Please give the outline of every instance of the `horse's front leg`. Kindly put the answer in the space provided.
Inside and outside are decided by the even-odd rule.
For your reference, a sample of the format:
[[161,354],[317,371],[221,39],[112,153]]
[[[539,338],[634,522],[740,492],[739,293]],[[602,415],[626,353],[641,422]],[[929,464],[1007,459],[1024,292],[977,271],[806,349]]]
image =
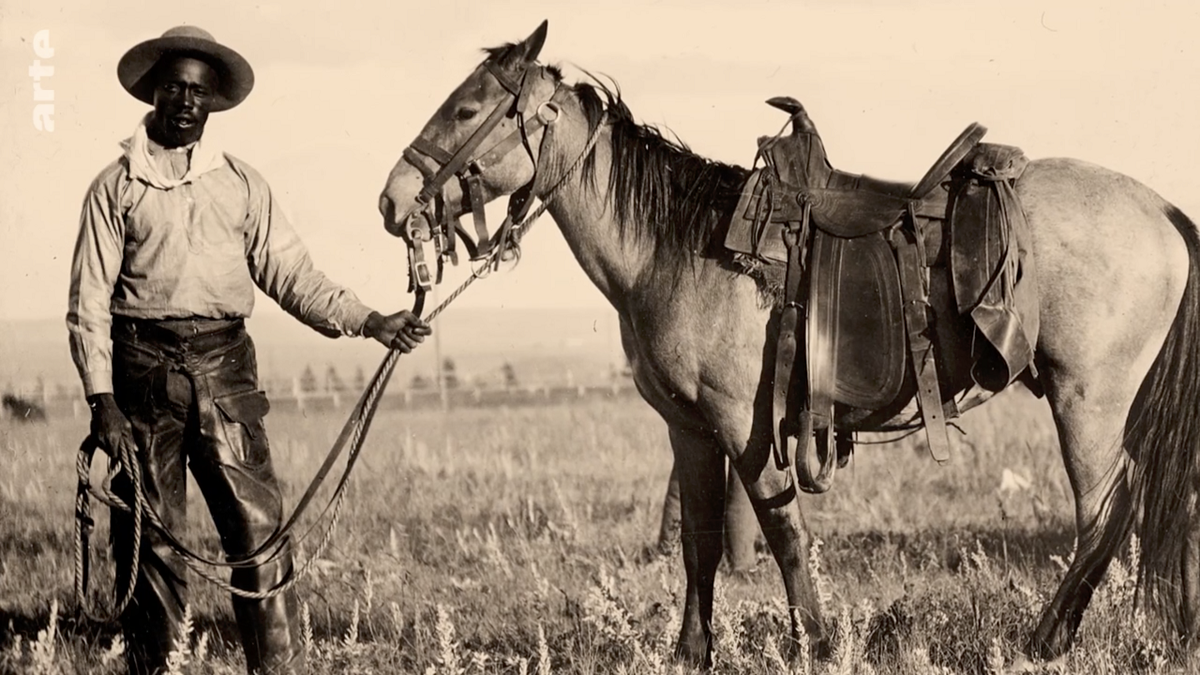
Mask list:
[[675,459],[675,467],[680,489],[682,532],[681,542],[687,581],[685,604],[681,630],[675,656],[690,663],[707,667],[711,665],[711,633],[715,576],[722,554],[722,539],[725,493],[725,458],[711,434],[671,425],[669,435]]
[[761,437],[752,441],[735,460],[735,465],[745,485],[763,533],[782,574],[788,603],[792,642],[796,656],[803,649],[811,649],[810,653],[818,657],[825,657],[829,647],[819,599],[810,570],[812,539],[802,515],[793,475],[790,470],[777,468],[770,450],[770,440]]
[[[702,413],[715,424],[717,443],[730,458],[745,487],[763,533],[782,575],[788,603],[793,655],[797,655],[807,648],[817,657],[826,657],[829,645],[819,600],[810,570],[812,539],[802,515],[793,472],[789,468],[779,469],[771,453],[772,436],[769,415],[756,415],[748,396],[709,396],[702,402]],[[762,384],[755,399],[761,410],[769,400],[770,389]]]

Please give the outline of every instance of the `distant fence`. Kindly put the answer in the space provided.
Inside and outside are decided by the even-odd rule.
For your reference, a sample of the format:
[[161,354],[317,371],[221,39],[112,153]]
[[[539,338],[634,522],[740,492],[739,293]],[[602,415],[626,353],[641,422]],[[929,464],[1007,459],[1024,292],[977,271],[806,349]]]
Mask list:
[[[456,387],[439,392],[433,389],[390,391],[381,396],[379,410],[405,410],[422,409],[552,405],[576,402],[624,398],[638,395],[632,383],[624,382],[613,385],[537,386],[504,388],[486,387]],[[349,409],[357,402],[361,392],[319,392],[299,394],[281,392],[270,395],[273,410],[312,411]]]
[[[507,387],[483,387],[461,386],[445,389],[441,392],[435,389],[389,389],[380,399],[379,410],[409,410],[422,409],[552,405],[576,402],[632,398],[637,396],[636,387],[628,380],[620,380],[609,384],[597,385],[534,385]],[[267,388],[273,411],[310,412],[348,410],[355,405],[362,392],[349,390],[302,392],[294,388],[278,389]],[[23,398],[42,407],[49,419],[85,418],[89,412],[81,391],[68,392],[58,388],[41,387],[38,391],[15,392]],[[0,408],[0,419],[7,414]]]

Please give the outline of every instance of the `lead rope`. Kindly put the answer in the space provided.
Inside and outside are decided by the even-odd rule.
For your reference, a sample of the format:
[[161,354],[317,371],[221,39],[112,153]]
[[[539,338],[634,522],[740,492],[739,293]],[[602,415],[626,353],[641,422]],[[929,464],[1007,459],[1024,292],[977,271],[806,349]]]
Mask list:
[[[97,444],[90,436],[80,448],[77,459],[78,488],[76,501],[75,590],[77,607],[92,620],[108,623],[122,614],[132,599],[138,575],[143,519],[162,532],[167,531],[155,509],[148,503],[141,480],[141,468],[133,445],[125,442],[118,450],[116,460],[99,490],[90,484],[90,464]],[[274,597],[287,591],[303,578],[328,547],[339,519],[351,470],[358,457],[379,401],[402,352],[392,347],[388,352],[369,384],[360,403],[352,414],[353,431],[346,469],[331,501],[316,521],[332,510],[327,524],[313,553],[300,568],[274,587],[263,591],[253,591],[237,588],[208,570],[203,558],[179,546],[172,546],[189,568],[202,578],[238,597],[261,600]],[[93,525],[89,495],[109,506],[131,514],[133,519],[133,554],[127,586],[110,613],[97,611],[88,600],[89,565],[88,560],[89,538]],[[534,223],[549,207],[569,178],[576,173],[593,150],[606,117],[605,112],[592,131],[580,155],[541,200],[539,205],[510,230],[510,245],[496,247],[491,256],[497,264],[509,250],[519,256],[519,243]],[[486,277],[493,266],[485,263],[476,270],[423,319],[427,322],[434,320],[476,280]],[[134,503],[131,507],[111,490],[111,482],[123,469],[128,472],[133,485]],[[273,561],[285,547],[282,542],[260,566]],[[298,541],[303,541],[318,526],[315,522]]]

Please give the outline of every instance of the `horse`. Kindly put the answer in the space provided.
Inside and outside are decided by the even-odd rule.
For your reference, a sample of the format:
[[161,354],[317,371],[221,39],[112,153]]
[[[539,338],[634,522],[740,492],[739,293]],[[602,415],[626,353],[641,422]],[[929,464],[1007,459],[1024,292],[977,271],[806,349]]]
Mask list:
[[[548,31],[544,22],[525,40],[485,50],[484,59],[438,108],[390,172],[378,204],[387,231],[408,243],[417,287],[431,282],[421,251],[433,241],[444,255],[458,236],[470,240],[457,216],[472,214],[481,239],[473,253],[482,253],[487,228],[481,204],[509,195],[511,217],[523,217],[534,196],[546,207],[585,273],[619,314],[621,341],[640,394],[666,422],[680,487],[686,593],[675,657],[699,665],[711,664],[714,579],[721,559],[726,459],[736,468],[782,576],[794,649],[827,654],[831,641],[809,570],[810,540],[796,489],[796,472],[772,460],[771,368],[780,314],[755,281],[731,264],[721,240],[749,170],[702,157],[652,126],[636,122],[617,89],[595,79],[567,84],[560,69],[537,61]],[[1024,649],[1033,658],[1053,659],[1069,651],[1090,598],[1117,551],[1140,522],[1140,598],[1153,604],[1188,646],[1200,627],[1200,520],[1194,512],[1200,478],[1200,241],[1196,227],[1179,209],[1129,177],[1078,159],[1032,160],[1014,186],[1033,238],[1039,284],[1037,302],[1041,328],[1033,349],[1036,380],[1052,411],[1075,504],[1077,552]],[[838,423],[863,431],[894,428],[899,407],[882,411],[837,410]],[[961,395],[971,383],[968,364],[950,351],[940,364],[943,399]],[[514,228],[507,219],[497,236]]]

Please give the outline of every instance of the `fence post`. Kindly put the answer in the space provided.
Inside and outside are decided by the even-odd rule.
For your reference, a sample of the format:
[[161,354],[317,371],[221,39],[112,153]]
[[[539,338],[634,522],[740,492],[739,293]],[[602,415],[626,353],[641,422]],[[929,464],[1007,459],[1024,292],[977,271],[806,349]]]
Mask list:
[[298,412],[303,413],[304,409],[304,393],[300,385],[299,376],[293,377],[292,384],[293,397],[296,402]]

